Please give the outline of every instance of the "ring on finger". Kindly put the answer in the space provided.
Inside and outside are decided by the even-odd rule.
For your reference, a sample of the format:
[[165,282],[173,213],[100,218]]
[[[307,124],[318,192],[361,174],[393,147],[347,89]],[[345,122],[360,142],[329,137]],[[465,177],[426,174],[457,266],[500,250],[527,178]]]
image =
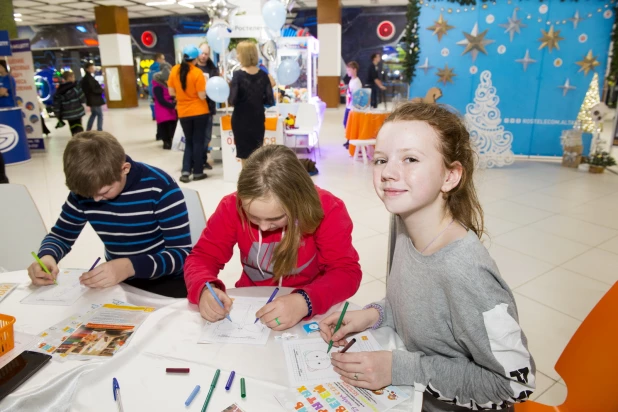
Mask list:
[[281,324],[279,320],[278,321],[278,317],[274,319],[278,326],[282,325]]
[[355,373],[353,377],[354,379],[354,380],[358,381],[358,373]]

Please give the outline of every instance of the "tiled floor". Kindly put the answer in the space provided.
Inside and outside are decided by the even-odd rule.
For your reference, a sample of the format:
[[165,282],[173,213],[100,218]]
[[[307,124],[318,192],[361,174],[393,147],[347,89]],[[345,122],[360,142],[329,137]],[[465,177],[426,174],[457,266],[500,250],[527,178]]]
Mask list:
[[[595,304],[618,278],[618,176],[612,174],[592,175],[565,168],[554,162],[519,161],[510,167],[479,172],[477,182],[482,203],[485,210],[488,235],[484,241],[516,297],[522,326],[529,340],[529,346],[538,367],[536,399],[543,403],[561,404],[566,395],[566,387],[554,369],[555,362],[572,335]],[[364,277],[362,285],[352,301],[360,305],[382,298],[385,294],[388,215],[373,190],[371,179],[371,167],[352,161],[341,146],[343,142],[342,111],[328,110],[321,135],[322,158],[318,158],[319,173],[314,182],[344,200],[355,225],[353,236],[355,246],[360,254]],[[25,184],[31,192],[47,226],[52,226],[67,194],[62,169],[62,152],[68,138],[68,130],[54,130],[47,154],[36,154],[30,163],[7,168],[11,182]],[[133,158],[162,168],[176,177],[180,175],[181,153],[164,152],[154,140],[155,126],[146,107],[105,112],[105,128],[118,137]],[[222,165],[217,164],[207,180],[186,185],[200,192],[206,214],[211,215],[222,196],[236,190],[233,184],[222,182]],[[92,230],[88,227],[77,243],[72,254],[63,261],[64,267],[85,267],[101,254],[102,245]],[[229,286],[237,279],[241,269],[237,253],[220,275]]]

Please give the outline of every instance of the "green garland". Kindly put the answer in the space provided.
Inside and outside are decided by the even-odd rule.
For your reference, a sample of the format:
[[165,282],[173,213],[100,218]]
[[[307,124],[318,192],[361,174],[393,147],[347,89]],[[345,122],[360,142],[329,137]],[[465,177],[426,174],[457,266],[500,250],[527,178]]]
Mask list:
[[404,64],[404,79],[410,84],[415,75],[416,66],[419,60],[420,48],[418,32],[419,30],[418,22],[420,14],[420,6],[417,0],[409,0],[406,14],[407,24],[404,36],[402,40],[405,53]]
[[615,85],[618,78],[618,15],[617,10],[614,10],[614,25],[612,29],[611,35],[612,47],[612,53],[610,67],[608,77],[608,82],[611,86]]

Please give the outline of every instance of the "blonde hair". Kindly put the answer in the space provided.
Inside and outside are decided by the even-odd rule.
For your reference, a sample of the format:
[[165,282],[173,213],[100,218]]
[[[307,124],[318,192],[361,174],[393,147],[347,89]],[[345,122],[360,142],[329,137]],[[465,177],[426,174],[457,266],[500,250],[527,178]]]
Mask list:
[[236,49],[239,62],[240,62],[243,67],[248,67],[257,66],[259,61],[258,58],[258,53],[256,44],[248,41],[243,41],[238,44]]
[[484,231],[484,222],[483,211],[476,192],[473,176],[475,165],[476,154],[472,146],[469,134],[461,117],[449,107],[441,104],[415,103],[407,102],[396,108],[390,116],[386,119],[385,123],[401,121],[421,121],[430,125],[438,135],[439,149],[443,156],[444,165],[448,170],[455,161],[462,164],[462,174],[461,179],[457,186],[443,195],[446,201],[446,207],[451,216],[467,228],[473,231],[480,238]]
[[63,162],[66,184],[70,191],[84,197],[93,197],[104,187],[120,181],[122,176],[122,167],[126,160],[125,151],[116,138],[107,132],[99,131],[85,131],[77,134],[70,139],[66,146],[63,156]]
[[303,235],[314,233],[324,218],[324,214],[318,192],[313,182],[293,151],[285,146],[279,145],[267,145],[257,150],[247,159],[239,176],[237,187],[237,208],[244,225],[248,221],[241,202],[250,202],[256,199],[267,199],[271,197],[278,201],[287,216],[288,224],[285,233],[280,243],[275,248],[273,257],[274,265],[273,273],[275,281],[290,274],[296,268],[298,257],[298,251]]

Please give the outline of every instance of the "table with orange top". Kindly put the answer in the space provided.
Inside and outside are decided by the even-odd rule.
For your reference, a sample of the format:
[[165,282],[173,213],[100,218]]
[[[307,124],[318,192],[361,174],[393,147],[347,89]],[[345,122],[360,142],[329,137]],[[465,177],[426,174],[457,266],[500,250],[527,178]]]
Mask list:
[[[386,119],[390,114],[390,112],[382,111],[372,111],[364,112],[352,110],[349,114],[346,130],[346,138],[349,140],[359,140],[372,139],[376,138],[378,132]],[[349,149],[350,156],[354,156],[355,147],[350,144]]]

